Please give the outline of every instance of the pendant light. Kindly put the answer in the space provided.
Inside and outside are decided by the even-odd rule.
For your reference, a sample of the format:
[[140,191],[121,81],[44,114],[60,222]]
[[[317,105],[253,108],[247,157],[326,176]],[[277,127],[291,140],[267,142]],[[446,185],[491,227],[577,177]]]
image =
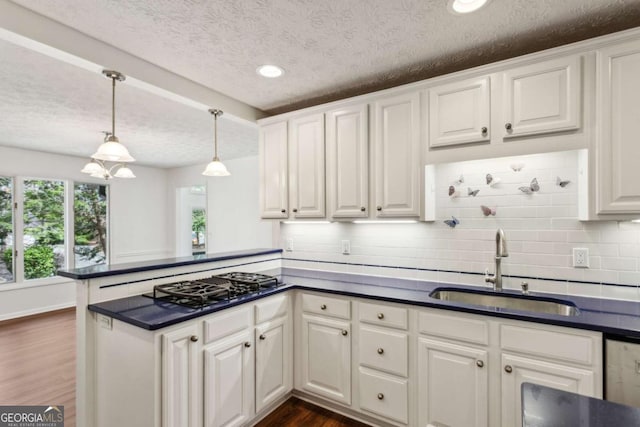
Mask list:
[[[111,132],[105,132],[104,142],[99,146],[97,151],[91,156],[92,160],[80,171],[86,173],[95,178],[101,178],[107,180],[114,177],[121,178],[135,178],[134,174],[125,164],[136,160],[129,153],[126,147],[120,143],[115,133],[115,91],[116,81],[125,81],[125,76],[117,71],[107,70],[102,70],[103,75],[112,80],[112,127]],[[106,162],[114,162],[115,164],[111,166]]]
[[218,117],[224,113],[220,110],[216,109],[211,109],[207,111],[209,111],[214,117],[214,155],[213,159],[206,167],[202,175],[209,176],[229,176],[230,174],[228,170],[220,160],[218,156],[217,129],[217,123]]

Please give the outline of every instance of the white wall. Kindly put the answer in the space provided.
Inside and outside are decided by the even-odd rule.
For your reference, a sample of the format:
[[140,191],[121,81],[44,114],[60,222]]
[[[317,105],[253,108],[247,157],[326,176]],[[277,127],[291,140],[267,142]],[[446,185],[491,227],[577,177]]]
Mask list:
[[[565,294],[612,297],[640,301],[640,224],[610,221],[581,223],[578,219],[578,152],[566,152],[540,155],[456,163],[437,166],[435,185],[436,222],[430,223],[402,224],[362,224],[342,223],[320,224],[282,224],[279,247],[284,248],[285,239],[294,239],[294,252],[284,252],[284,266],[320,269],[472,284],[485,286],[482,276],[464,273],[483,273],[485,268],[494,271],[495,233],[498,227],[505,229],[510,257],[503,259],[503,274],[554,280],[512,278],[505,281],[507,287],[519,287],[521,280],[527,280],[533,290]],[[590,269],[572,268],[572,251],[573,247],[588,248],[590,252]],[[528,184],[536,176],[542,189],[533,195],[525,195],[517,188]],[[462,174],[465,182],[458,186],[459,197],[449,198],[448,188]],[[502,179],[501,184],[493,188],[486,185],[485,177],[488,172]],[[497,209],[496,216],[484,217],[479,205],[485,205]],[[342,255],[340,243],[343,239],[351,241],[351,255]],[[454,215],[461,223],[455,228],[450,228],[442,222]],[[556,185],[557,176],[572,181],[564,189]],[[514,172],[509,165],[519,162],[525,163],[521,172]],[[476,197],[468,196],[467,187],[481,190]]]
[[209,253],[222,252],[263,247],[272,247],[272,233],[273,223],[261,220],[259,214],[259,195],[258,156],[253,156],[223,161],[232,175],[227,177],[205,177],[200,174],[205,169],[205,164],[169,170],[169,207],[174,212],[169,221],[176,224],[176,217],[175,213],[176,205],[175,197],[177,188],[207,184],[207,249]]
[[[133,164],[132,168],[138,178],[131,180],[111,180],[108,184],[110,188],[110,251],[112,263],[120,263],[167,257],[172,254],[167,228],[167,171]],[[0,175],[65,179],[81,182],[102,182],[79,172],[88,159],[76,157],[50,154],[0,146]],[[53,283],[35,287],[31,284],[8,284],[0,286],[0,320],[75,305],[75,286],[73,281],[60,279]]]

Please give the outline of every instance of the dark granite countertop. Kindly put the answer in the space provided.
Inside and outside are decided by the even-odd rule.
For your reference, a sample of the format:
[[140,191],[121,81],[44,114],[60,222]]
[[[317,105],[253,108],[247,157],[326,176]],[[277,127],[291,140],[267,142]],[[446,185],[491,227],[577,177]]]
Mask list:
[[522,383],[522,397],[523,427],[623,427],[640,426],[640,408],[623,405],[595,398],[588,397],[577,394],[530,383]]
[[[439,287],[456,288],[483,291],[478,287],[453,285],[449,283],[443,283],[339,273],[320,272],[285,268],[278,272],[269,271],[268,274],[279,274],[283,285],[227,302],[222,302],[198,309],[182,307],[174,304],[155,301],[151,298],[140,295],[90,305],[88,309],[149,330],[158,329],[271,295],[293,289],[302,289],[363,298],[464,312],[596,331],[613,334],[640,337],[640,303],[605,299],[534,293],[530,296],[564,300],[574,304],[580,309],[577,316],[566,316],[487,307],[437,300],[430,297],[430,292]],[[519,292],[504,290],[504,294],[519,294]],[[486,287],[484,292],[490,291]]]
[[217,261],[261,255],[281,253],[283,249],[252,249],[247,250],[191,256],[161,259],[138,262],[107,265],[100,265],[68,270],[58,270],[57,275],[78,280],[119,275],[140,272],[177,267],[182,266],[199,264]]

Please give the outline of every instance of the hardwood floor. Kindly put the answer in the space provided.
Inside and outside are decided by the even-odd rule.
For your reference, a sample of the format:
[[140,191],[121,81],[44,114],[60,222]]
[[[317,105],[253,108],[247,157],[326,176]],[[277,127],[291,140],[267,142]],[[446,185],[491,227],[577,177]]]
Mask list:
[[255,427],[355,427],[368,427],[368,425],[359,422],[342,415],[334,413],[326,409],[314,405],[294,397],[292,397],[257,424]]
[[75,427],[75,377],[76,359],[75,336],[75,308],[63,310],[17,319],[0,322],[0,405],[63,405],[65,414],[65,427]]

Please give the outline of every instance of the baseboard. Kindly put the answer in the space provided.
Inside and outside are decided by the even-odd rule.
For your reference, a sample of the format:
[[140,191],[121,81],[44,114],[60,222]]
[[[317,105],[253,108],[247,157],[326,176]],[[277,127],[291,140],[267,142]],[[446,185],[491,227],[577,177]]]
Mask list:
[[75,310],[75,300],[74,302],[55,305],[26,310],[19,312],[10,313],[6,315],[0,316],[0,322],[2,323],[9,322],[14,320],[18,321],[25,320],[31,318],[48,315],[56,312],[68,310]]
[[273,402],[269,405],[253,418],[253,420],[247,426],[253,426],[257,424],[288,400],[292,397],[292,393],[290,392]]

